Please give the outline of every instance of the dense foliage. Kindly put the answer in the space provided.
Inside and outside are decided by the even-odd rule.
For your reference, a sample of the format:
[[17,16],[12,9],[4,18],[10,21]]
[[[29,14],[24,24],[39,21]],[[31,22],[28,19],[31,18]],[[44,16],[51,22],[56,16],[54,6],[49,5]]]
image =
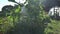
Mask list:
[[[60,29],[59,31],[60,27],[59,24],[60,26],[60,20],[53,19],[47,14],[49,13],[45,11],[42,4],[40,4],[39,0],[27,0],[28,2],[29,3],[25,6],[23,5],[24,8],[23,9],[21,4],[19,4],[19,2],[18,5],[13,6],[7,5],[9,6],[5,6],[5,8],[3,7],[1,12],[0,13],[0,34],[2,33],[3,34],[60,34]],[[11,0],[8,1],[16,2],[17,3],[16,1],[14,0],[13,1]],[[23,15],[23,12],[27,12],[25,13]],[[22,11],[22,9],[24,10],[26,11]],[[27,14],[26,15],[26,13],[27,13]]]

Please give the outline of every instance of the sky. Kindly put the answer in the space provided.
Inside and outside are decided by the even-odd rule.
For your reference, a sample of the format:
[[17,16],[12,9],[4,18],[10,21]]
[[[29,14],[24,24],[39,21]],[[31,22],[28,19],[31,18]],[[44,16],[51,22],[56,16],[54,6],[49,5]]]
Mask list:
[[[2,7],[6,5],[11,5],[13,6],[17,3],[10,2],[7,0],[0,0],[0,12],[2,8]],[[27,0],[14,0],[19,3],[19,2],[22,3],[23,3]]]

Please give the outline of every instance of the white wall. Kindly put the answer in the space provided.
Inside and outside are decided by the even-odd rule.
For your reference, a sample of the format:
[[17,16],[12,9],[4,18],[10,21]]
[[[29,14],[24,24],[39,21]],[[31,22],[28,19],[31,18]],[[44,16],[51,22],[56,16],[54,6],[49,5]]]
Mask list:
[[[60,15],[60,7],[55,6],[57,7],[52,7],[49,11],[48,15],[53,16],[54,15],[54,11],[56,11],[56,10],[53,9],[57,9],[57,13],[59,13],[59,17]],[[56,12],[55,13],[56,15]]]

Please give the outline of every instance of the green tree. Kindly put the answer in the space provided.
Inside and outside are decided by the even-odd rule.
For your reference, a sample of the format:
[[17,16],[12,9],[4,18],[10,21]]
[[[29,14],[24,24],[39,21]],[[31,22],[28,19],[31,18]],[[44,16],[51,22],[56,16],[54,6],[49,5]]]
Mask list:
[[2,8],[2,13],[4,17],[9,16],[11,12],[11,11],[13,8],[13,6],[9,5],[7,5]]

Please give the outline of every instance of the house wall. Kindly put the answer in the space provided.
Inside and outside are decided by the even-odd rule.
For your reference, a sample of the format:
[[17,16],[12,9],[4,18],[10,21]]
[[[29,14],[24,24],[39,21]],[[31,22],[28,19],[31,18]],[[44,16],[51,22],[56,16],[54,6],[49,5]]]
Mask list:
[[[60,17],[60,7],[54,7],[50,9],[48,15],[53,16],[53,15],[58,14]],[[54,14],[54,13],[55,13],[56,14]]]

